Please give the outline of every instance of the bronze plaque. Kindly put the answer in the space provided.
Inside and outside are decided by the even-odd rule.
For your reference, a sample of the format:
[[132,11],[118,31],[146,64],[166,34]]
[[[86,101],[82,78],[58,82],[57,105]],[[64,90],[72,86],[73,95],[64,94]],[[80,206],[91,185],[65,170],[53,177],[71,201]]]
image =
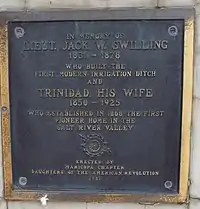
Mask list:
[[189,121],[185,121],[183,112],[187,110],[190,118],[192,79],[191,62],[184,56],[186,52],[184,47],[192,36],[193,20],[188,20],[186,29],[186,19],[122,19],[95,19],[35,21],[8,21],[8,77],[3,79],[8,79],[9,104],[2,104],[2,111],[3,117],[9,117],[10,159],[11,163],[10,178],[11,187],[8,192],[7,198],[23,197],[36,198],[45,193],[53,197],[86,200],[108,200],[107,195],[111,196],[110,201],[118,201],[135,199],[141,201],[165,201],[169,195],[172,201],[185,201],[188,168],[182,169],[182,162],[189,150]]

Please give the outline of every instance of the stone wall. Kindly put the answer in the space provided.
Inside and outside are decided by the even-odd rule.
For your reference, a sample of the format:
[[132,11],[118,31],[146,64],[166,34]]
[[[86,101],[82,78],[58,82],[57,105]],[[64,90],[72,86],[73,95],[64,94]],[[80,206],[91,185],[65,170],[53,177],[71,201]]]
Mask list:
[[[151,8],[159,7],[163,8],[168,7],[195,7],[196,14],[195,21],[195,35],[194,80],[193,103],[192,135],[190,170],[190,198],[188,204],[178,205],[163,204],[149,205],[145,205],[129,203],[118,204],[106,203],[107,204],[99,203],[71,203],[67,202],[63,203],[49,202],[46,208],[49,209],[62,209],[66,208],[83,209],[152,209],[187,209],[185,208],[194,209],[200,209],[200,0],[0,0],[0,11],[10,11],[35,10],[41,10],[57,8],[80,9],[105,8],[105,9],[113,7],[128,7]],[[36,209],[43,208],[39,202],[6,202],[3,198],[3,185],[2,168],[1,166],[0,175],[0,209]],[[2,165],[2,159],[0,156],[0,165]]]

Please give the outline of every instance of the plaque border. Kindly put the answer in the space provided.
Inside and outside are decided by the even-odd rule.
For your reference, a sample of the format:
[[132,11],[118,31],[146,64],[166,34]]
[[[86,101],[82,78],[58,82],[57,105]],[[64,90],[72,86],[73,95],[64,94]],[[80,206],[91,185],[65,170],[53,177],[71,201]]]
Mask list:
[[[190,152],[190,136],[192,109],[193,76],[193,61],[194,39],[194,9],[189,8],[169,9],[142,9],[124,8],[119,10],[114,9],[102,10],[61,10],[39,11],[4,12],[0,12],[0,85],[1,97],[0,101],[1,105],[1,134],[2,140],[3,162],[4,190],[4,198],[7,200],[38,200],[45,194],[47,194],[50,200],[69,201],[100,202],[113,202],[117,203],[124,202],[151,203],[188,203],[189,172]],[[185,24],[184,29],[184,46],[183,81],[182,115],[181,140],[180,172],[179,193],[174,195],[131,194],[91,194],[77,194],[70,194],[63,192],[30,191],[21,191],[13,190],[12,185],[12,164],[11,147],[10,124],[10,109],[8,76],[8,67],[9,61],[8,52],[7,21],[33,21],[66,20],[113,20],[115,19],[119,20],[126,19],[132,20],[141,19],[183,19]]]

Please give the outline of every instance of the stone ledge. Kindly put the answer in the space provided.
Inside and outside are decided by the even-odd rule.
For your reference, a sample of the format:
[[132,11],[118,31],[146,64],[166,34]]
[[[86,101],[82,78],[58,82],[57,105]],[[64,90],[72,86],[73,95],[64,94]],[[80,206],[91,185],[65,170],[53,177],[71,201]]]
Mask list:
[[145,206],[145,205],[136,204],[132,203],[87,203],[87,209],[113,209],[111,208],[116,209],[123,209],[121,208],[126,209],[146,209]]
[[103,204],[97,203],[87,203],[87,209],[187,209],[187,206],[185,205],[179,205],[173,204],[175,205],[167,204],[163,204],[147,205],[143,205],[131,203],[107,203]]
[[23,0],[0,0],[0,11],[9,11],[16,10],[20,10],[24,9],[25,5],[25,1]]
[[44,1],[38,0],[28,0],[26,4],[26,6],[28,9],[45,8],[71,8],[75,9],[80,8],[86,9],[87,8],[100,8],[119,7],[155,7],[157,4],[157,0],[75,0],[77,1],[71,0],[42,0]]
[[69,8],[78,9],[83,8],[81,9],[94,8],[103,8],[107,7],[107,1],[105,0],[85,0],[87,1],[81,0],[75,0],[77,1],[71,0],[34,0],[27,0],[26,5],[27,8],[30,9],[38,9],[36,8],[43,9],[58,8]]
[[194,96],[200,98],[200,6],[199,4],[196,8],[196,15],[195,32],[195,42],[194,59]]
[[199,209],[200,207],[200,200],[192,199],[190,199],[189,209]]
[[190,188],[190,195],[194,197],[200,197],[200,177],[199,179],[200,168],[199,164],[200,158],[200,139],[199,141],[200,135],[199,127],[200,119],[200,100],[197,98],[196,97],[193,101],[193,116],[192,125],[193,123],[191,138],[191,155],[190,174],[191,185]]
[[4,199],[0,199],[0,209],[7,209],[7,203]]
[[175,7],[190,6],[194,6],[195,4],[195,0],[158,0],[158,6],[163,7]]
[[157,0],[108,0],[108,7],[156,7],[157,5]]
[[8,204],[8,209],[45,209],[68,209],[66,208],[73,209],[86,209],[86,203],[80,203],[62,202],[48,202],[48,203],[45,207],[41,205],[41,204],[38,200],[38,202],[18,201],[9,201]]

